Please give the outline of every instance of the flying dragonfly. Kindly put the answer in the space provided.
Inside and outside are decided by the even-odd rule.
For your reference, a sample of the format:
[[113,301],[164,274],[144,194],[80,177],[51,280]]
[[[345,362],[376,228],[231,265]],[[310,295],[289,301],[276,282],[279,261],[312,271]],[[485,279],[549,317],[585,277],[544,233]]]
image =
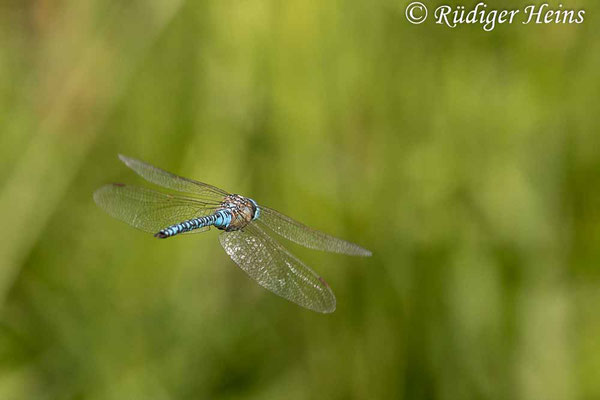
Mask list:
[[260,205],[250,198],[230,193],[211,185],[179,176],[135,159],[119,155],[120,160],[144,179],[161,187],[183,194],[178,196],[140,187],[118,183],[105,185],[94,192],[94,201],[108,214],[160,239],[164,239],[180,235],[204,232],[214,227],[222,231],[218,238],[225,251],[235,263],[260,285],[278,295],[301,306],[317,312],[330,313],[336,309],[336,298],[326,281],[283,247],[273,236],[279,236],[308,248],[357,256],[371,256],[371,252],[355,244],[310,228],[270,208]]

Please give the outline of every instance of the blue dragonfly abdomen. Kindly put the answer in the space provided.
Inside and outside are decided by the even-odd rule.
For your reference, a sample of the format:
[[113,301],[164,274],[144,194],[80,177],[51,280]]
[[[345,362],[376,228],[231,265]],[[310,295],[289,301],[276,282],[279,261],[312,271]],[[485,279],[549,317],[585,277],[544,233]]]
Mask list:
[[183,233],[190,232],[194,230],[212,226],[214,226],[220,229],[226,229],[230,222],[232,217],[230,210],[220,210],[212,215],[200,217],[181,222],[170,226],[157,232],[154,236],[158,238],[168,238]]
[[172,225],[157,232],[154,236],[158,238],[166,238],[198,229],[213,226],[221,230],[229,232],[241,229],[260,215],[260,212],[257,203],[253,200],[237,194],[233,194],[225,197],[221,203],[221,208],[217,209],[213,214],[191,219]]

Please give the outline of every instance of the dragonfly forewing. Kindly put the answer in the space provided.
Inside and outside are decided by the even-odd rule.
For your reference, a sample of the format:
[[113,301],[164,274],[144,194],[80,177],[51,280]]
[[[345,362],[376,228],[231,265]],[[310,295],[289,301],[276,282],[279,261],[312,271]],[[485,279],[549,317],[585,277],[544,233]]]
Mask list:
[[308,227],[299,222],[272,209],[260,205],[261,212],[258,221],[272,231],[293,242],[312,249],[359,256],[371,256],[371,252],[355,244],[329,235],[314,229]]
[[299,305],[318,312],[327,313],[334,312],[336,305],[335,296],[325,281],[313,271],[266,234],[258,225],[250,224],[242,230],[222,233],[219,237],[222,246],[235,263],[260,285],[278,295]]

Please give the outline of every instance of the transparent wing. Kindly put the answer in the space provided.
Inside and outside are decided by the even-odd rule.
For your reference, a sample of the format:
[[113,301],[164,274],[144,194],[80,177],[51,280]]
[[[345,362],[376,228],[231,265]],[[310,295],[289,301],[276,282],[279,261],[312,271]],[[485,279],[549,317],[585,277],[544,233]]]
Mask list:
[[300,245],[313,249],[359,256],[372,256],[371,252],[355,244],[326,234],[308,227],[270,208],[260,205],[260,216],[258,222],[285,238]]
[[202,199],[216,201],[221,201],[228,193],[214,186],[176,175],[141,161],[121,155],[119,155],[120,160],[142,177],[150,182],[166,188],[180,192],[186,192],[191,193]]
[[336,305],[335,296],[325,281],[270,237],[258,226],[251,224],[241,230],[222,233],[219,237],[221,244],[227,253],[237,265],[262,286],[276,294],[306,308],[319,312],[326,313],[334,312]]
[[[145,232],[154,233],[174,224],[198,217],[210,214],[217,208],[219,204],[203,202],[199,200],[165,194],[141,187],[118,184],[108,184],[95,191],[94,199],[97,204],[110,215],[135,227]],[[210,227],[194,230],[188,233],[198,233],[206,230]]]

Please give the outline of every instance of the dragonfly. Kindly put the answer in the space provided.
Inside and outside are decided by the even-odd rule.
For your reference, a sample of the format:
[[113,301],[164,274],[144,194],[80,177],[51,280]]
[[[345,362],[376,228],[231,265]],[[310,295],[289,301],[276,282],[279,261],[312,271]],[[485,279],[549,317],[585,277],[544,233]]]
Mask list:
[[336,307],[336,298],[326,281],[281,245],[276,238],[280,237],[308,248],[356,256],[371,256],[371,252],[355,244],[310,228],[275,210],[258,204],[255,200],[238,194],[232,194],[211,185],[176,175],[139,160],[119,155],[122,162],[147,181],[179,194],[166,193],[142,187],[117,183],[104,185],[94,192],[94,199],[97,205],[113,217],[162,239],[208,231],[213,227],[221,231],[219,241],[225,251],[236,264],[261,286],[281,297],[308,309],[323,313],[332,313]]

